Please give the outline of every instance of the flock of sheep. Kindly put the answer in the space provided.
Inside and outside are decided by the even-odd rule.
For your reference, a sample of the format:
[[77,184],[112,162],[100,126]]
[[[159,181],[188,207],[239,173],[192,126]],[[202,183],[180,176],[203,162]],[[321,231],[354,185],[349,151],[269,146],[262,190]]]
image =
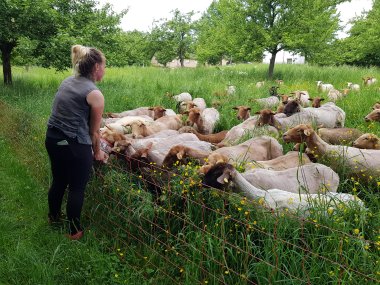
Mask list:
[[[333,85],[317,81],[317,88],[322,92],[327,92],[328,103],[322,104],[323,97],[310,98],[308,91],[296,90],[289,95],[278,94],[277,90],[284,82],[278,79],[277,84],[269,89],[269,97],[253,100],[263,108],[252,116],[248,106],[236,106],[237,118],[243,122],[229,129],[214,134],[214,129],[220,118],[217,108],[207,106],[204,98],[193,98],[188,92],[172,96],[178,110],[166,109],[161,106],[139,108],[118,113],[108,113],[101,128],[102,148],[106,151],[128,159],[141,160],[153,163],[157,166],[169,168],[179,161],[183,161],[190,158],[200,163],[199,173],[203,176],[204,183],[212,187],[221,188],[228,184],[235,192],[240,192],[248,198],[260,201],[261,205],[274,209],[287,209],[306,216],[310,209],[330,210],[342,203],[356,207],[364,207],[363,203],[357,196],[346,193],[337,193],[340,179],[336,171],[344,165],[349,175],[361,178],[371,176],[378,177],[380,172],[380,139],[374,134],[364,134],[358,129],[344,127],[346,115],[344,111],[336,105],[335,101],[361,88],[358,84],[348,83],[348,89],[336,90]],[[380,102],[376,102],[371,113],[365,117],[365,121],[380,121]],[[285,143],[296,142],[295,149],[284,154],[282,145],[276,139],[281,135]],[[376,83],[376,78],[366,76],[363,80],[365,86]],[[229,86],[225,91],[225,96],[232,96],[236,91],[235,86]],[[243,165],[246,171],[240,174],[233,165]],[[265,82],[258,82],[255,87],[261,88]]]

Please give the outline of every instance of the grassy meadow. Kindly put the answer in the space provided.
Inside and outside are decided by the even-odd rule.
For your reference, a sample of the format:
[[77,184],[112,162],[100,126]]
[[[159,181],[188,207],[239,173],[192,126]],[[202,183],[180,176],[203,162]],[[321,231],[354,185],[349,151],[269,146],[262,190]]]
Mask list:
[[[0,284],[377,284],[380,280],[380,177],[365,177],[359,181],[341,171],[339,191],[358,195],[365,203],[367,211],[342,207],[327,215],[316,212],[306,219],[301,219],[289,213],[274,214],[239,195],[203,187],[195,164],[179,165],[169,172],[151,166],[151,173],[127,173],[124,162],[114,161],[97,169],[88,188],[84,212],[84,225],[89,228],[81,242],[69,242],[63,235],[64,229],[54,230],[47,226],[46,219],[47,206],[46,193],[50,181],[48,160],[44,145],[44,134],[53,98],[60,83],[71,72],[59,73],[49,69],[15,67],[13,71],[13,86],[0,86],[0,154],[3,162],[1,168],[0,206],[4,211],[0,218],[0,225],[2,232],[0,250]],[[98,84],[106,99],[105,112],[118,112],[143,106],[161,105],[175,110],[176,104],[167,94],[189,93],[196,97],[204,97],[208,106],[219,102],[221,118],[216,131],[229,129],[239,123],[232,108],[239,105],[250,105],[253,114],[260,107],[248,99],[268,96],[268,89],[275,82],[266,80],[267,64],[251,64],[225,67],[213,67],[190,69],[135,68],[107,68],[104,80]],[[327,95],[317,91],[316,81],[321,80],[340,89],[346,88],[348,82],[359,83],[362,91],[351,94],[336,103],[346,112],[345,126],[380,135],[380,123],[365,123],[364,116],[370,112],[373,104],[380,99],[379,83],[374,86],[363,87],[361,78],[370,75],[380,79],[380,70],[376,68],[336,67],[319,67],[304,65],[276,65],[274,78],[285,80],[278,93],[288,93],[295,90],[308,90],[311,97]],[[236,93],[230,97],[217,97],[212,94],[225,90],[228,84],[236,85]],[[160,189],[161,194],[158,198],[151,192],[153,183]],[[255,88],[256,81],[266,81],[264,88]],[[280,139],[286,153],[293,145],[286,144]]]

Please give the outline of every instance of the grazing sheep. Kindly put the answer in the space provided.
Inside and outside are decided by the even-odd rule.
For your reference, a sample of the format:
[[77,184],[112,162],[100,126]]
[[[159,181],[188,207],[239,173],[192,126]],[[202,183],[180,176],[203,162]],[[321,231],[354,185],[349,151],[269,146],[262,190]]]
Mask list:
[[318,90],[323,92],[328,91],[335,88],[334,87],[332,84],[324,83],[322,82],[324,81],[315,81],[317,82],[317,86]]
[[364,117],[364,120],[367,122],[371,121],[375,121],[380,122],[380,109],[376,109],[372,110],[369,114]]
[[318,134],[320,137],[322,139],[327,143],[335,145],[340,145],[342,144],[347,145],[351,145],[353,141],[354,141],[363,134],[363,132],[357,129],[353,128],[319,128],[318,130]]
[[290,92],[290,94],[294,94],[294,98],[299,100],[299,103],[302,105],[300,106],[306,107],[310,105],[309,99],[310,99],[309,93],[306,91],[302,91],[296,90],[298,91]]
[[362,78],[363,82],[364,85],[367,86],[374,84],[377,80],[377,79],[373,77],[367,76],[368,77],[364,77]]
[[228,131],[222,131],[217,133],[204,135],[198,132],[192,127],[188,126],[184,126],[177,131],[180,133],[191,133],[195,134],[198,138],[200,140],[208,142],[215,144],[217,144],[219,143],[225,138]]
[[334,89],[330,89],[328,92],[327,96],[329,100],[329,101],[334,102],[335,102],[343,97],[343,94],[338,90]]
[[246,169],[253,168],[258,168],[256,167],[263,168],[273,170],[284,170],[290,168],[297,167],[311,162],[307,155],[303,153],[299,153],[298,151],[290,151],[286,154],[270,160],[262,161],[257,161],[250,163],[246,164]]
[[177,95],[172,96],[172,100],[173,98],[176,102],[191,101],[192,101],[192,97],[190,93],[186,92],[182,92],[184,93],[181,93]]
[[319,158],[321,157],[328,158],[331,164],[330,166],[335,170],[346,167],[348,174],[355,175],[362,178],[363,174],[368,175],[366,174],[378,176],[380,171],[380,151],[371,149],[360,149],[352,147],[339,145],[331,145],[322,140],[313,129],[310,125],[301,124],[284,132],[283,139],[285,142],[306,143],[308,149],[314,153]]
[[240,120],[244,121],[250,117],[250,112],[251,108],[247,106],[237,106],[232,108],[235,110],[238,110],[237,115],[237,119]]
[[347,82],[347,87],[351,90],[355,91],[359,91],[360,90],[360,86],[359,84],[355,84],[351,82]]
[[[278,189],[273,189],[263,190],[256,187],[250,183],[230,164],[219,163],[210,169],[204,177],[204,184],[217,188],[222,189],[224,185],[229,183],[231,181],[234,186],[233,188],[236,192],[241,193],[249,199],[253,200],[257,200],[258,204],[262,206],[277,210],[289,210],[297,213],[303,216],[308,216],[310,210],[326,213],[331,208],[337,208],[340,204],[351,205],[358,207],[364,207],[364,203],[356,196],[345,193],[326,192],[325,194],[297,194]],[[283,184],[287,184],[285,180]]]
[[321,107],[321,101],[324,101],[324,98],[318,97],[314,97],[316,98],[309,98],[309,99],[312,103],[312,105],[311,106],[315,108],[317,108]]
[[252,101],[257,102],[260,106],[260,107],[264,108],[268,108],[270,109],[276,107],[280,102],[279,98],[276,96],[270,96],[270,97],[255,99],[250,99],[250,101]]
[[380,150],[380,140],[376,135],[368,133],[365,133],[356,139],[353,143],[353,147],[355,147],[361,149],[373,149]]
[[218,111],[214,108],[207,108],[202,111],[198,108],[193,108],[189,110],[188,114],[188,118],[186,124],[192,126],[196,125],[196,130],[203,134],[209,134],[213,133],[215,127],[217,122],[219,121],[220,116]]

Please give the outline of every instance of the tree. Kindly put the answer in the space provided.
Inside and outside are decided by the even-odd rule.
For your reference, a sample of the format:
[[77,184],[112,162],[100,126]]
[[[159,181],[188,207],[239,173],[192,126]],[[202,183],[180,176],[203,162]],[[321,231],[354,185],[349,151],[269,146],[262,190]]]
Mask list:
[[379,53],[380,43],[380,32],[379,28],[380,22],[380,0],[374,0],[372,9],[366,14],[353,20],[352,23],[353,24],[349,32],[349,36],[342,41],[346,48],[343,52],[344,59],[344,63],[365,66],[372,66],[370,65],[380,66],[380,57]]
[[[18,49],[19,60],[25,63],[28,57],[39,64],[46,67],[54,67],[60,70],[66,69],[71,65],[69,56],[70,46],[76,43],[97,47],[105,51],[111,51],[118,38],[118,34],[121,30],[117,27],[121,19],[127,12],[126,10],[118,14],[113,12],[110,5],[106,5],[98,10],[97,2],[92,0],[0,0],[0,23],[2,27],[0,31],[0,49],[2,56],[3,71],[5,84],[12,84],[11,61],[12,50],[20,44],[28,43],[28,47]],[[112,64],[112,57],[108,59]]]
[[333,40],[335,36],[335,32],[339,29],[339,16],[336,11],[336,5],[346,1],[338,0],[240,0],[240,5],[246,6],[246,19],[254,40],[259,40],[264,50],[270,53],[271,56],[268,73],[269,78],[273,78],[275,59],[278,52],[284,50],[298,52],[302,53],[308,56],[314,51],[322,47]]
[[4,84],[12,84],[11,55],[14,48],[18,45],[21,38],[26,38],[40,40],[47,39],[56,32],[56,27],[54,24],[54,14],[52,13],[49,1],[45,0],[38,1],[28,0],[0,0],[0,49],[2,57]]
[[184,58],[189,55],[191,50],[191,46],[193,42],[193,34],[194,30],[192,20],[194,13],[193,11],[183,14],[177,9],[172,11],[173,15],[173,18],[169,20],[163,19],[157,22],[156,25],[152,30],[151,35],[152,42],[155,50],[155,56],[158,61],[159,62],[165,65],[174,58],[177,57],[180,61],[182,68],[184,65]]

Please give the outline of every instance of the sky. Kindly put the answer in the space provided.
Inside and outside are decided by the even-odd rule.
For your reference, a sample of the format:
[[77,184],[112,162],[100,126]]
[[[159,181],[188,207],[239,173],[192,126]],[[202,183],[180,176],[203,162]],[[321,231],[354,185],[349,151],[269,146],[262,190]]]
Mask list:
[[[124,9],[129,9],[128,13],[123,19],[121,25],[122,29],[126,31],[137,30],[145,32],[149,32],[151,30],[153,21],[162,18],[170,19],[172,15],[171,11],[177,9],[182,13],[186,13],[192,11],[198,12],[198,17],[207,9],[212,2],[212,0],[99,0],[100,5],[104,5],[106,3],[110,3],[113,7],[114,11],[119,12]],[[372,0],[353,0],[350,2],[341,4],[338,6],[338,10],[341,14],[341,20],[343,25],[352,18],[360,15],[363,10],[368,11],[372,5]],[[344,37],[344,33],[340,33],[340,37]],[[346,26],[345,31],[349,30],[349,26]],[[196,16],[192,19],[195,20]]]

